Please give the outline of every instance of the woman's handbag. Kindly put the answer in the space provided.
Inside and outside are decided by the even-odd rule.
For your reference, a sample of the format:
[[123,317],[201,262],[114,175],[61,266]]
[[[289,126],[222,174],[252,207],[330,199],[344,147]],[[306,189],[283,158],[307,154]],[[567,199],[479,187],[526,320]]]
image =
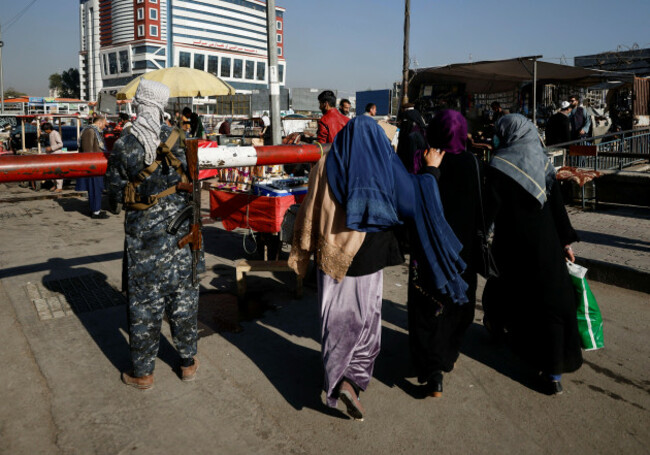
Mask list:
[[478,184],[478,198],[481,216],[481,223],[482,223],[477,232],[479,245],[476,261],[477,272],[486,279],[499,277],[499,272],[496,263],[491,252],[491,247],[488,238],[488,230],[486,226],[483,206],[482,189],[481,191],[482,184],[480,176],[480,170],[477,158],[472,154],[476,165]]
[[578,329],[583,349],[588,350],[596,350],[604,347],[603,334],[603,324],[600,310],[593,294],[590,289],[585,277],[587,270],[586,268],[571,262],[567,262],[567,267],[579,301],[577,312]]

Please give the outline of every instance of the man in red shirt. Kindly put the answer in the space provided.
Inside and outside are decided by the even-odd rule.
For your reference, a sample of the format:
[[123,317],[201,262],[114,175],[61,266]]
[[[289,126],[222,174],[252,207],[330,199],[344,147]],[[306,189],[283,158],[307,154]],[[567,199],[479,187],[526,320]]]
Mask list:
[[322,118],[318,121],[317,142],[322,143],[332,143],[336,135],[347,123],[350,119],[342,114],[335,108],[336,104],[336,97],[332,91],[327,90],[318,95],[319,107],[323,114]]

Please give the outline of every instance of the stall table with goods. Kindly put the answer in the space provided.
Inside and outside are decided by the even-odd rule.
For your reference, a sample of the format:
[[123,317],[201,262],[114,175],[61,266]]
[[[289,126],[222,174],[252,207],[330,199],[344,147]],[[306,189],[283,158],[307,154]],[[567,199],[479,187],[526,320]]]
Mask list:
[[[241,260],[236,263],[238,294],[241,298],[246,292],[245,279],[246,273],[252,271],[290,271],[286,261],[278,261],[281,240],[279,236],[285,216],[290,208],[303,200],[307,192],[307,177],[294,178],[282,174],[282,166],[259,166],[251,168],[237,168],[219,169],[216,176],[217,180],[210,189],[210,217],[216,219],[220,219],[227,232],[237,228],[248,229],[251,234],[256,233],[270,243],[275,245],[275,254],[269,254],[276,259],[268,261],[265,247],[264,261]],[[302,291],[302,282],[298,277],[296,292],[299,296]]]

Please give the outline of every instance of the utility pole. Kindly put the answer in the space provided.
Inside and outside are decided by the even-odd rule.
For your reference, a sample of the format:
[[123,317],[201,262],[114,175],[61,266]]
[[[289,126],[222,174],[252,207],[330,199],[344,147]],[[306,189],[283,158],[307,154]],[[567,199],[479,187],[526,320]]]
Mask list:
[[269,71],[268,71],[270,95],[270,114],[272,133],[272,145],[280,145],[282,140],[281,135],[280,108],[280,88],[278,80],[277,34],[276,25],[276,17],[275,0],[267,0],[267,41],[268,63]]
[[2,48],[4,45],[3,41],[1,39],[1,29],[0,32],[0,113],[4,114],[4,90],[3,79],[2,58]]
[[409,67],[410,60],[409,51],[410,20],[410,0],[405,0],[404,27],[403,63],[402,93],[401,102],[402,105],[408,102],[408,89]]

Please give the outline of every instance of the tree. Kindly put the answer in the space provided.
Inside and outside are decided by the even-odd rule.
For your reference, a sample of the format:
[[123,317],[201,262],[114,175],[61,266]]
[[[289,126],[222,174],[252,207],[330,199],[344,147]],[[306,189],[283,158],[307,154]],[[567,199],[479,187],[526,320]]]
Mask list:
[[4,97],[7,98],[14,98],[27,96],[26,94],[17,90],[12,87],[7,88],[9,89],[4,90]]
[[57,73],[54,73],[49,76],[49,89],[56,90],[61,93],[63,89],[62,82],[62,78],[61,74]]
[[74,98],[80,98],[80,79],[78,70],[75,68],[71,68],[61,73],[61,82],[62,84],[61,97]]

